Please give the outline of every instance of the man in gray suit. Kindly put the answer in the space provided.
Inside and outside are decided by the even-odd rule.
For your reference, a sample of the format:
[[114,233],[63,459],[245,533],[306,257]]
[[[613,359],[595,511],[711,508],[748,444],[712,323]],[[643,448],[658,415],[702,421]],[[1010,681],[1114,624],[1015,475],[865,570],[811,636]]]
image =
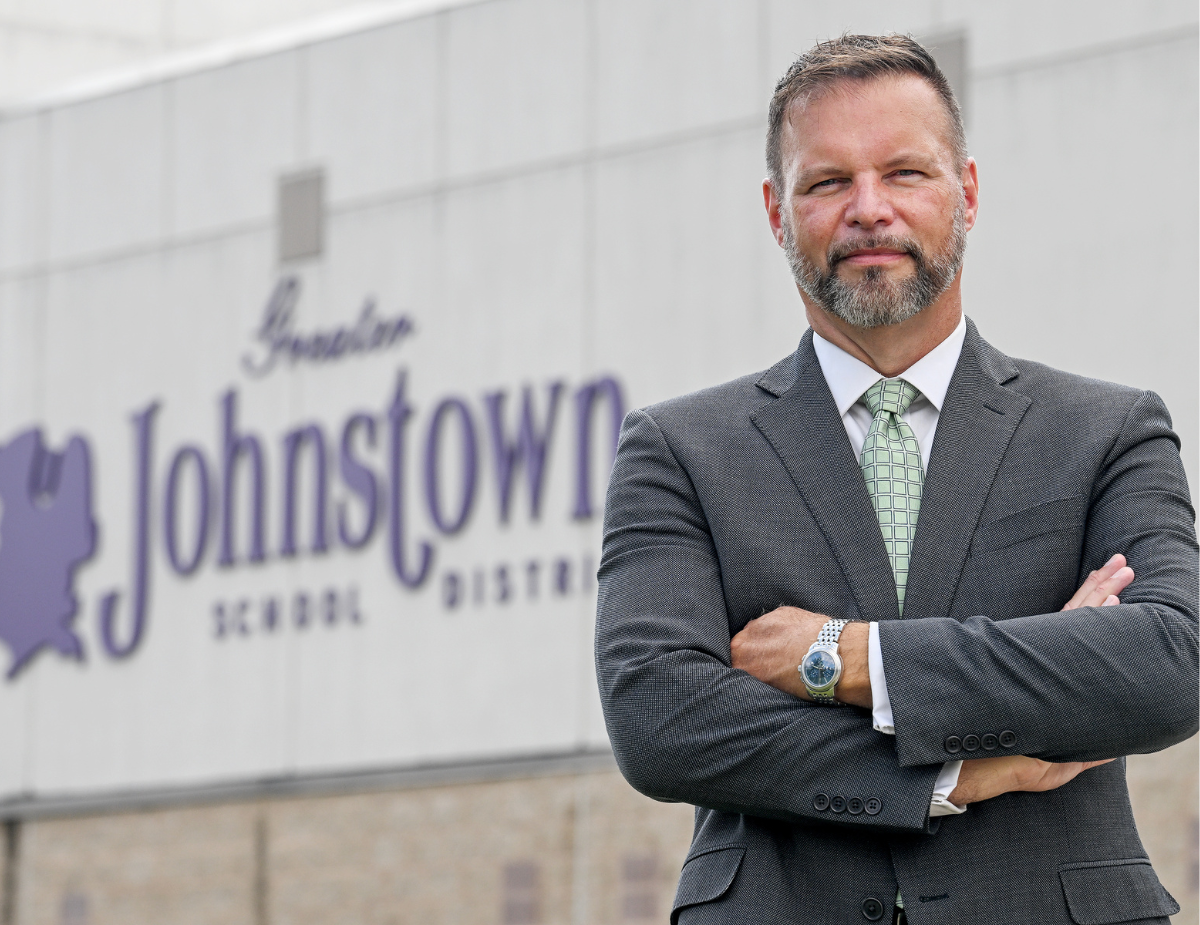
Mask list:
[[679,884],[671,922],[800,925],[863,921],[1093,925],[1165,921],[1179,908],[1158,881],[1135,831],[1121,756],[1163,749],[1197,730],[1197,549],[1189,494],[1167,410],[1156,395],[1009,358],[987,344],[962,313],[959,283],[966,235],[977,215],[977,181],[954,96],[927,51],[903,37],[847,36],[811,49],[781,79],[771,105],[765,200],[770,224],[792,267],[811,327],[795,353],[763,373],[631,413],[625,422],[608,495],[596,641],[598,683],[619,767],[634,787],[653,797],[696,805],[695,835]]

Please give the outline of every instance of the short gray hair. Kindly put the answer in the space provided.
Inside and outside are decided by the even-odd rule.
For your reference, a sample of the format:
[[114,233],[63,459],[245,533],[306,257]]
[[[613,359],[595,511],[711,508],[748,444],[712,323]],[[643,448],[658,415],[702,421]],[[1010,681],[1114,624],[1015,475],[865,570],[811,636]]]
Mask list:
[[819,43],[796,59],[776,85],[769,109],[769,125],[766,144],[766,160],[768,175],[778,194],[783,196],[782,139],[787,110],[797,99],[806,102],[823,90],[843,81],[867,81],[894,75],[914,74],[931,85],[944,105],[948,118],[951,136],[950,141],[957,167],[961,170],[967,159],[966,139],[961,110],[947,79],[930,53],[911,37],[895,34],[882,36],[845,34],[839,38]]

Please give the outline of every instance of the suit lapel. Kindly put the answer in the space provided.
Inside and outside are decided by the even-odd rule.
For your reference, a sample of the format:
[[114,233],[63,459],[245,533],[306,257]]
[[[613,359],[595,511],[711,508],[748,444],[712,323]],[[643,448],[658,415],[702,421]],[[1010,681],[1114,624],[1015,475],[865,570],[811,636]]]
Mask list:
[[1003,457],[1031,400],[1002,386],[1018,374],[1014,363],[982,340],[969,320],[967,336],[940,415],[927,469],[906,590],[905,617],[948,617],[974,531]]
[[798,352],[766,373],[758,385],[778,398],[750,416],[752,421],[779,456],[837,558],[857,604],[859,617],[869,619],[894,619],[899,616],[894,580],[883,540],[858,463],[813,348],[811,330],[801,342]]

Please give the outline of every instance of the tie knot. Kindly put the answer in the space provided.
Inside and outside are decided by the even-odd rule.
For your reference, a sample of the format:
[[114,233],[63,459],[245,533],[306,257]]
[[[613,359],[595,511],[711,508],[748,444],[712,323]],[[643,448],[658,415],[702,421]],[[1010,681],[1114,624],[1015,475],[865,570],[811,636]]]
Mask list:
[[875,417],[882,409],[897,416],[902,415],[920,393],[918,389],[903,379],[882,379],[877,382],[863,394],[861,400]]

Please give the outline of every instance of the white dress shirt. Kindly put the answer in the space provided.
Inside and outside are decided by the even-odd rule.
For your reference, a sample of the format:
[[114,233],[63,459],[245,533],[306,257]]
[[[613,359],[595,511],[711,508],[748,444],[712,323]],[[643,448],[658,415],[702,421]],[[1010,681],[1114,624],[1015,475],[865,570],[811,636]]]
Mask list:
[[[899,376],[919,390],[920,394],[902,416],[918,441],[923,469],[927,466],[941,409],[965,339],[967,323],[963,317],[953,332],[935,348]],[[882,378],[878,372],[814,332],[813,347],[856,456],[860,457],[873,415],[859,400],[868,389]],[[873,726],[881,733],[894,735],[895,731],[876,622],[869,624],[868,659],[873,701]],[[965,812],[965,808],[949,802],[948,797],[957,784],[962,761],[946,762],[936,782],[931,807],[931,817]]]

